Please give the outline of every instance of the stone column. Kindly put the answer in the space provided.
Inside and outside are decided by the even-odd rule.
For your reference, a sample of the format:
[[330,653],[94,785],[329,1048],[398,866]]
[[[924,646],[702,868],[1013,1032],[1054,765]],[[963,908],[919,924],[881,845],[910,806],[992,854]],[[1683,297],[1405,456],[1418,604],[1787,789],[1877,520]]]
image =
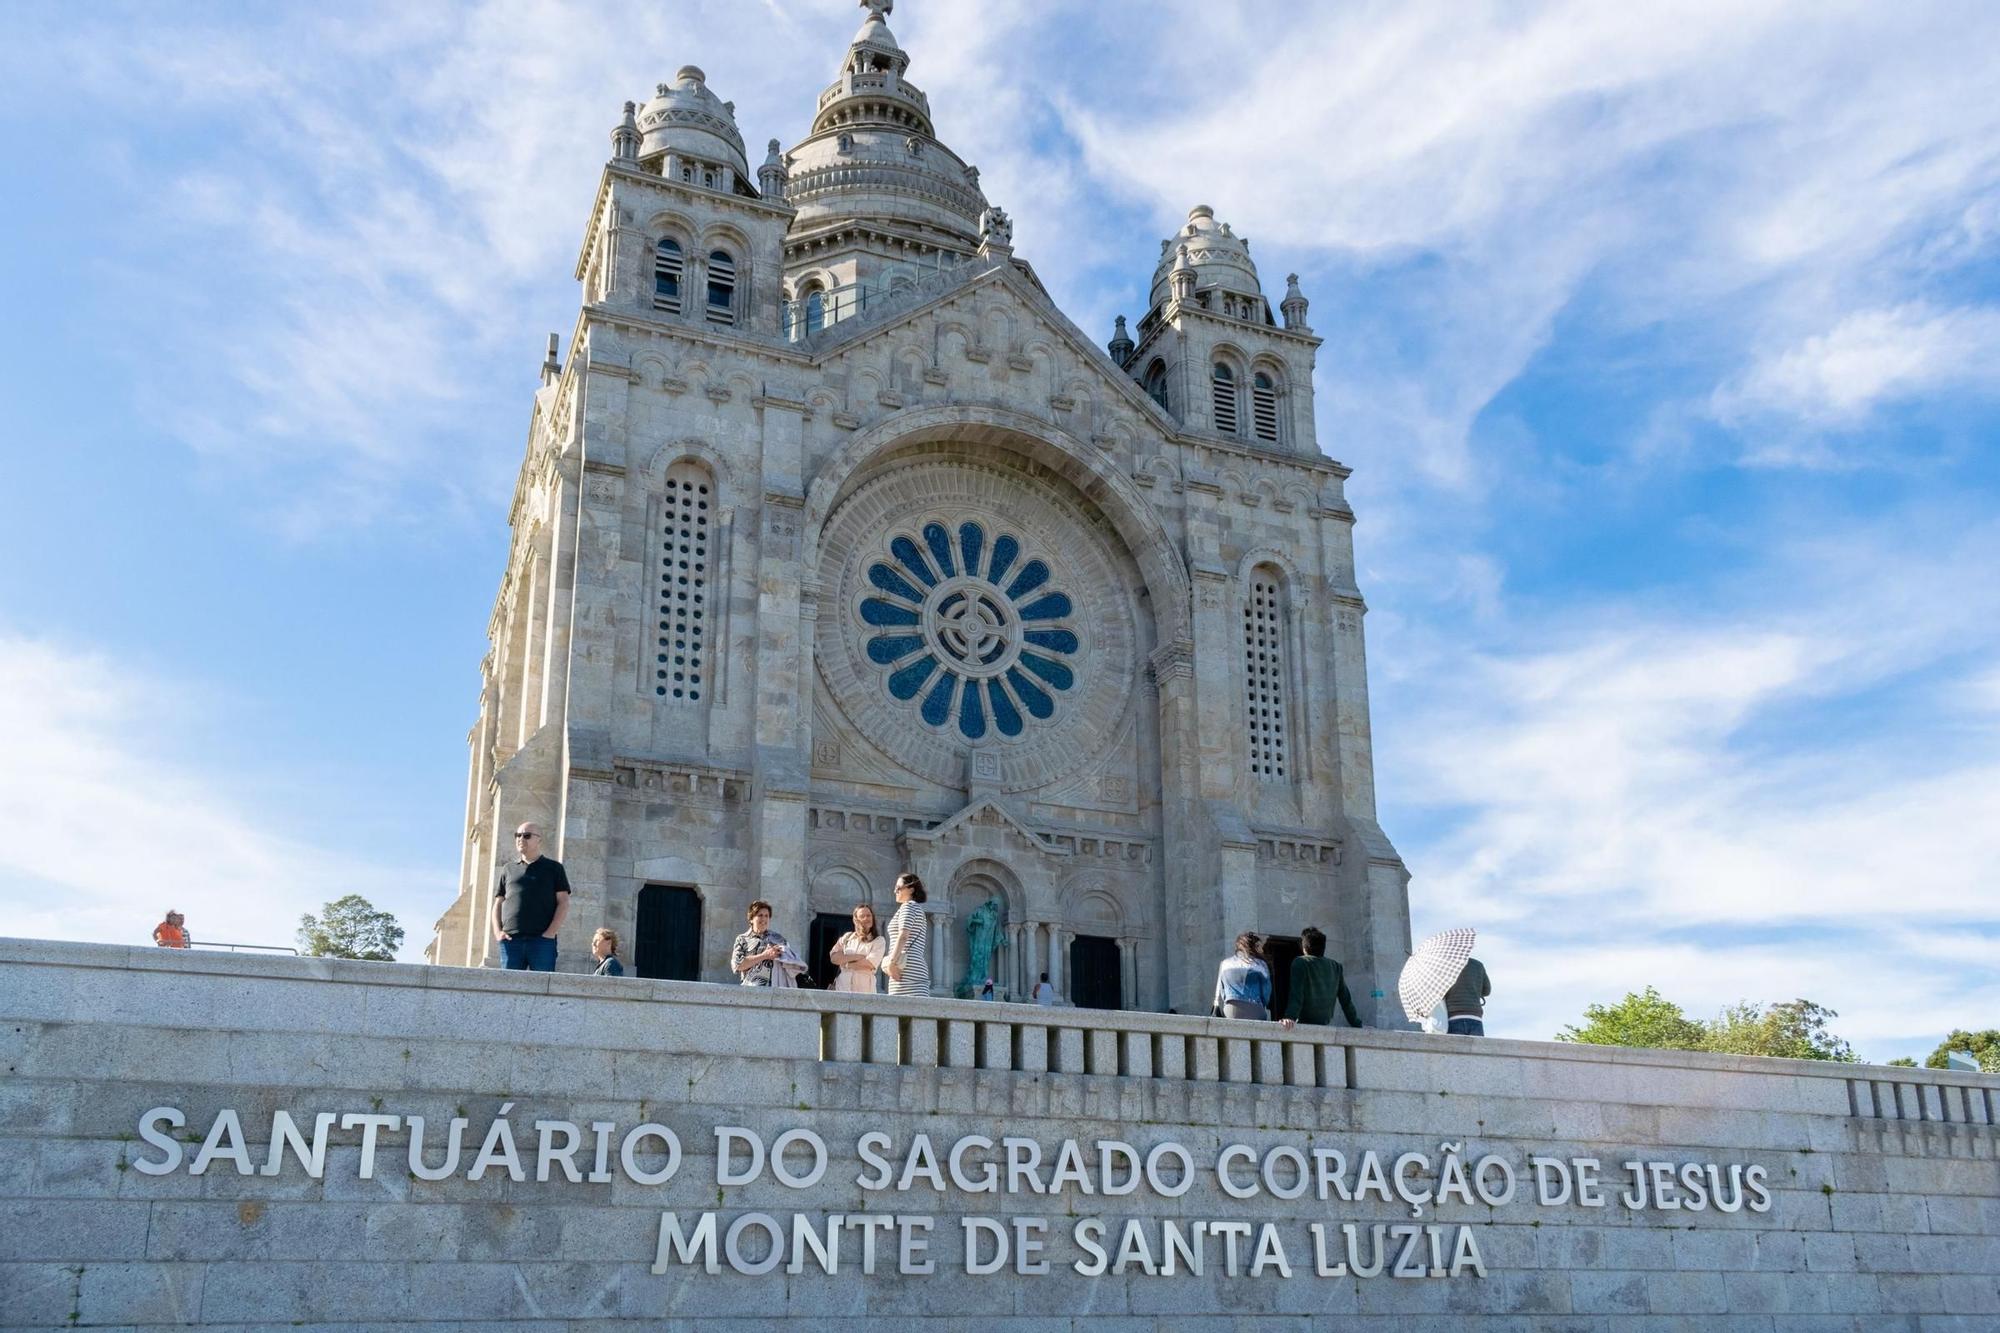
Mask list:
[[[546,635],[546,608],[545,561],[537,549],[531,549],[527,558],[524,610],[523,648],[518,663],[518,688],[517,731],[514,741],[516,748],[524,746],[529,738],[541,726],[541,696],[540,679],[544,665],[542,654]],[[538,549],[542,535],[538,533],[534,541]]]
[[540,725],[561,727],[566,723],[570,647],[576,571],[576,528],[581,498],[580,489],[567,472],[558,472],[549,504],[551,573],[548,582],[544,663],[540,677],[541,697],[535,701]]
[[1137,940],[1128,937],[1120,940],[1121,978],[1121,1007],[1128,1011],[1142,1008],[1138,998]]
[[930,930],[930,993],[937,996],[950,997],[963,964],[958,960],[962,948],[955,925],[955,915],[946,908],[929,912],[928,922]]
[[800,555],[804,497],[802,478],[804,404],[760,396],[754,402],[761,415],[764,481],[756,571],[753,752],[754,776],[752,817],[754,892],[772,903],[779,920],[808,921],[806,886],[807,819],[809,811],[813,628],[818,606],[805,585]]
[[1067,983],[1063,968],[1061,943],[1063,932],[1058,923],[1048,923],[1049,960],[1047,970],[1050,975],[1051,983],[1060,998],[1067,998]]
[[1157,698],[1161,760],[1161,869],[1166,907],[1164,947],[1167,994],[1183,1012],[1206,1012],[1207,1004],[1191,1008],[1203,995],[1206,969],[1212,968],[1220,920],[1214,890],[1218,872],[1214,848],[1216,834],[1205,803],[1200,799],[1200,738],[1196,727],[1192,644],[1184,642],[1164,645],[1151,654],[1150,681]]

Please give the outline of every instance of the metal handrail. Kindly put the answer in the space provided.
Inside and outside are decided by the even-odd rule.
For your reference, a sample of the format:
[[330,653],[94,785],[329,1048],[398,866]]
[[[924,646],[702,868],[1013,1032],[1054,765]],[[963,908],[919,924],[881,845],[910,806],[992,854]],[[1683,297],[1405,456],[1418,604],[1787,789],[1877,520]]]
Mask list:
[[275,953],[299,956],[299,949],[287,946],[275,946],[226,942],[190,941],[188,947],[192,949],[205,949],[221,951],[249,951]]

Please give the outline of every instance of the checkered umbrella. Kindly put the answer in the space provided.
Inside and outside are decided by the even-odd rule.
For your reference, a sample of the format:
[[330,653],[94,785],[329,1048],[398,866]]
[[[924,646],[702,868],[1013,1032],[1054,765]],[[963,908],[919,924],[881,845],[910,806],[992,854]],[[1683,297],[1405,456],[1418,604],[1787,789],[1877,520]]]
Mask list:
[[1473,928],[1452,928],[1429,937],[1418,946],[1401,971],[1398,985],[1399,995],[1407,1016],[1414,1022],[1423,1022],[1428,1019],[1449,988],[1457,979],[1472,951],[1475,935]]

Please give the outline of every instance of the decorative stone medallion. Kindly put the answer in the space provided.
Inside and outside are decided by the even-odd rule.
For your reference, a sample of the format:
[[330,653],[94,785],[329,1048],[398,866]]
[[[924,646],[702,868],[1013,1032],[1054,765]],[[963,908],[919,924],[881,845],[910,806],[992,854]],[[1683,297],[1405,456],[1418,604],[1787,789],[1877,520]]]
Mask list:
[[1129,576],[1108,529],[1044,483],[1004,468],[940,460],[900,466],[866,483],[833,511],[822,540],[820,567],[839,591],[818,622],[819,664],[834,704],[892,759],[943,785],[963,786],[969,746],[995,758],[1002,790],[1025,790],[1056,782],[1098,754],[1115,736],[1136,677]]

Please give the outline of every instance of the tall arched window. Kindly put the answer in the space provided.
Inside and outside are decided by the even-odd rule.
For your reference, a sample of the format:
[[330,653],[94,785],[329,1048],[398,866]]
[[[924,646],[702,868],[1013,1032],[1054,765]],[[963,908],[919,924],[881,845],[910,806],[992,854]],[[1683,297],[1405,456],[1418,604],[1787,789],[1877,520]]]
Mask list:
[[1234,373],[1226,363],[1218,362],[1213,365],[1212,381],[1215,429],[1224,434],[1234,435],[1239,433],[1238,406],[1238,387]]
[[1282,576],[1271,566],[1260,566],[1253,571],[1243,614],[1248,759],[1251,775],[1260,780],[1284,780],[1288,769],[1284,646],[1286,610]]
[[823,291],[816,286],[809,289],[805,299],[805,310],[804,325],[807,335],[815,333],[822,329],[825,323],[825,297]]
[[715,497],[710,474],[697,463],[682,461],[669,468],[661,513],[660,568],[655,684],[656,697],[677,702],[698,702],[703,696],[713,623],[708,595],[714,561],[711,555]]
[[734,301],[737,276],[735,261],[726,251],[714,250],[708,257],[708,273],[706,301],[706,318],[711,323],[726,325],[735,323]]
[[679,313],[682,308],[682,289],[685,266],[682,248],[673,237],[661,237],[657,243],[655,261],[655,288],[652,307],[657,311]]
[[1164,362],[1156,358],[1148,367],[1142,382],[1143,389],[1162,409],[1170,411],[1167,384],[1167,372]]
[[1276,443],[1280,439],[1276,384],[1268,373],[1260,371],[1254,375],[1252,385],[1252,421],[1255,437],[1260,441]]

